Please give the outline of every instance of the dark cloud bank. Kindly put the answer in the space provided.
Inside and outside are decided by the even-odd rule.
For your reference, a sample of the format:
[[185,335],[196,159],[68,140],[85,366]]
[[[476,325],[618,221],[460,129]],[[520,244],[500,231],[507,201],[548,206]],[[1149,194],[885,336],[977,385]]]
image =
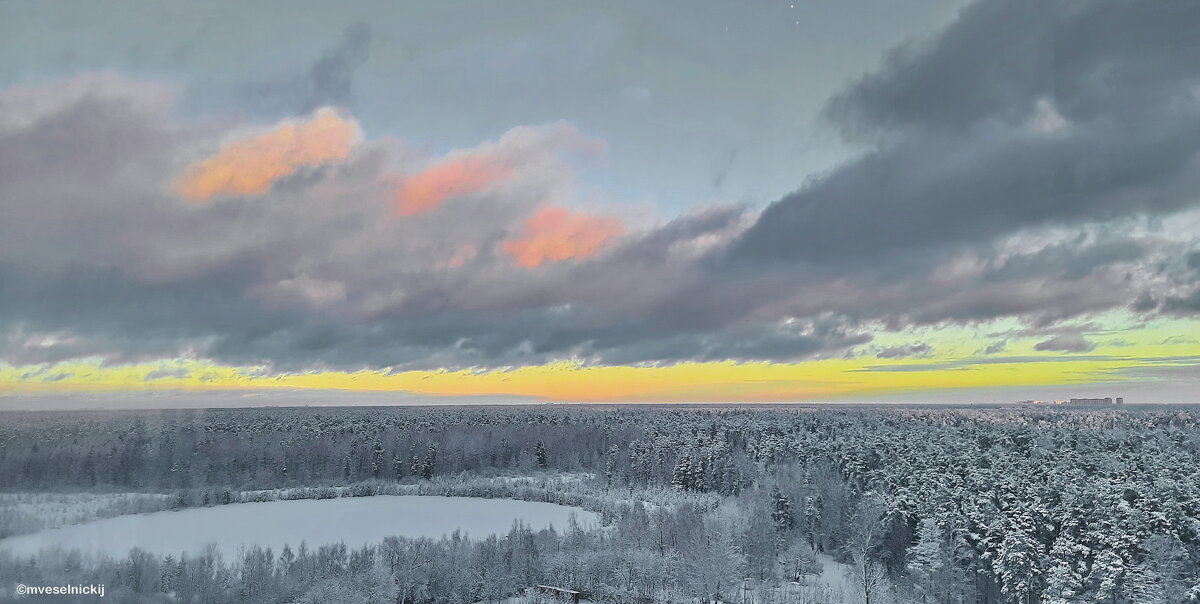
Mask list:
[[[523,131],[507,152],[542,168],[496,192],[465,196],[429,215],[401,221],[388,214],[382,175],[404,155],[382,143],[365,143],[348,162],[300,171],[260,198],[189,205],[171,194],[169,179],[223,134],[177,125],[168,91],[104,77],[74,80],[32,94],[16,89],[0,100],[0,259],[0,359],[23,365],[98,353],[115,362],[187,352],[229,363],[269,363],[278,368],[444,367],[513,365],[570,357],[603,364],[731,359],[788,360],[844,352],[869,340],[870,326],[970,322],[1017,315],[1048,331],[1038,350],[1086,353],[1093,345],[1081,335],[1052,332],[1059,320],[1110,308],[1191,315],[1200,310],[1197,240],[1169,231],[1178,214],[1194,210],[1200,183],[1200,4],[1192,2],[1067,2],[988,0],[969,6],[944,32],[893,50],[880,65],[830,100],[825,115],[847,138],[863,145],[862,155],[755,214],[738,207],[710,207],[656,226],[632,229],[612,247],[592,258],[522,270],[494,251],[538,202],[560,197],[567,169],[556,153],[573,134],[553,125]],[[353,72],[369,52],[371,29],[354,27],[287,94],[299,111],[350,99]],[[466,241],[480,250],[460,267],[445,262]],[[926,355],[923,344],[879,351],[880,358]]]

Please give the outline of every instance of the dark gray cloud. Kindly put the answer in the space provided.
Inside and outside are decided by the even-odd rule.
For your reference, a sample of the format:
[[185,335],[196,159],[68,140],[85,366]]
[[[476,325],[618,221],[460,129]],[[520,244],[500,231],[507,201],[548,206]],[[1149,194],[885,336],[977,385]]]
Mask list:
[[1007,345],[1007,340],[1000,340],[990,344],[984,349],[983,354],[989,355],[993,354],[997,354],[1004,351]]
[[1185,315],[1191,315],[1200,314],[1200,288],[1198,288],[1184,295],[1167,297],[1162,304],[1164,311],[1174,314]]
[[[950,370],[969,370],[974,366],[980,366],[1004,364],[1018,365],[1032,363],[1058,363],[1061,359],[1051,356],[1017,356],[995,357],[980,357],[976,356],[943,361],[903,364],[873,365],[853,370],[857,372],[908,372]],[[1107,355],[1074,355],[1071,360],[1106,361],[1118,360],[1121,358]],[[1170,362],[1157,359],[1149,359],[1148,362]]]
[[1131,307],[1135,312],[1144,313],[1154,310],[1159,307],[1159,302],[1154,297],[1148,293],[1143,293],[1132,303]]
[[983,0],[964,10],[957,21],[933,39],[911,44],[892,53],[882,67],[833,99],[826,112],[847,131],[868,132],[877,148],[766,209],[761,219],[734,248],[734,259],[791,262],[832,262],[960,248],[1024,228],[1178,210],[1196,201],[1192,192],[1200,174],[1191,160],[1200,140],[1200,106],[1194,102],[1200,66],[1180,58],[1196,51],[1195,37],[1186,33],[1200,26],[1200,6],[1186,2],[1164,2],[1149,6],[1124,2],[1087,3]]
[[1095,344],[1078,333],[1067,333],[1054,336],[1035,345],[1035,350],[1044,351],[1056,351],[1077,353],[1088,352],[1095,348]]
[[140,392],[124,391],[116,393],[94,392],[61,392],[8,394],[0,392],[0,410],[36,410],[40,411],[61,410],[129,408],[140,409],[199,409],[215,407],[319,406],[332,405],[372,406],[413,405],[483,405],[544,404],[545,400],[513,396],[431,396],[392,391],[386,392],[369,392],[334,390],[307,389],[303,390],[265,390],[261,391],[227,390],[186,391],[170,390]]
[[985,280],[1002,281],[1033,276],[1051,276],[1070,281],[1082,279],[1091,275],[1097,271],[1117,264],[1134,262],[1145,257],[1147,251],[1139,242],[1129,239],[1122,238],[1095,242],[1076,241],[1048,246],[1030,254],[1013,255],[997,262],[995,267],[985,272]]
[[[1146,289],[1169,287],[1183,269],[1166,258],[1162,240],[1131,237],[1143,222],[1154,223],[1195,207],[1200,176],[1200,64],[1181,59],[1199,48],[1190,32],[1200,27],[1200,4],[1178,1],[1145,5],[1117,1],[1092,3],[982,0],[964,9],[957,20],[936,36],[906,43],[888,54],[880,66],[831,99],[824,113],[850,140],[866,146],[862,155],[771,205],[714,266],[727,273],[755,273],[766,279],[787,275],[807,282],[806,292],[782,294],[801,299],[834,283],[856,294],[838,309],[855,316],[882,318],[890,324],[964,322],[1019,315],[1042,325],[1086,313],[1133,305],[1148,312]],[[1177,295],[1163,306],[1175,312],[1193,312],[1188,298]]]
[[913,344],[890,347],[885,347],[876,354],[876,358],[887,358],[885,359],[912,357],[928,356],[932,353],[932,348],[929,344],[922,342]]

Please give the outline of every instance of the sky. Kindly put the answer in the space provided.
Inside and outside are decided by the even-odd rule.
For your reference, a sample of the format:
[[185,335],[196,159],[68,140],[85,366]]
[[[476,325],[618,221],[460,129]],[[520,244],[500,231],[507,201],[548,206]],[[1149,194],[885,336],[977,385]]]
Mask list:
[[594,402],[989,402],[1107,395],[1141,403],[1200,402],[1200,40],[1200,5],[1190,1],[918,0],[695,2],[216,2],[67,0],[59,2],[0,2],[0,409],[148,406]]

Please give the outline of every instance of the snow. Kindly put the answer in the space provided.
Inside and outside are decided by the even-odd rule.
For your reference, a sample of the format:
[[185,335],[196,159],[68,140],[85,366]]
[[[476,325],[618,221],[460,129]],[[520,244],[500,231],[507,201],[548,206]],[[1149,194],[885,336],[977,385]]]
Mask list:
[[296,549],[303,540],[310,548],[344,541],[348,547],[380,542],[387,536],[438,538],[457,530],[474,537],[506,533],[518,519],[536,530],[549,527],[564,528],[573,513],[582,527],[598,524],[598,516],[593,512],[555,504],[512,500],[432,496],[383,496],[248,503],[120,516],[0,540],[0,550],[28,556],[42,549],[54,547],[116,557],[124,556],[135,546],[161,555],[200,551],[206,543],[215,543],[228,560],[244,545],[270,546],[277,554],[286,542]]
[[828,554],[818,553],[816,557],[823,567],[823,572],[817,577],[810,580],[810,584],[821,584],[835,594],[849,594],[854,592],[850,565],[837,562]]
[[814,554],[824,569],[820,575],[806,577],[802,583],[793,582],[784,585],[773,594],[764,593],[751,595],[749,600],[756,603],[774,601],[816,604],[853,602],[858,600],[853,596],[857,593],[853,584],[850,566],[835,561],[830,555],[823,553]]

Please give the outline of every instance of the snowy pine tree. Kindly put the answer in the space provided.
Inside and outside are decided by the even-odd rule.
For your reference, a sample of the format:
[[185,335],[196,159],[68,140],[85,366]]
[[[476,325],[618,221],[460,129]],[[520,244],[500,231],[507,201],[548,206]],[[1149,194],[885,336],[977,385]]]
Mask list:
[[1001,592],[1012,601],[1021,604],[1029,604],[1036,601],[1036,594],[1040,592],[1043,562],[1039,546],[1033,535],[1034,531],[1033,522],[1026,511],[1020,511],[1009,519],[994,565],[996,574],[1001,579]]
[[691,476],[690,461],[686,454],[680,456],[677,461],[672,472],[671,487],[677,490],[685,490],[689,489],[691,485],[690,480]]
[[421,476],[426,479],[431,479],[434,474],[437,456],[437,448],[435,444],[431,443],[428,449],[423,461],[421,462],[420,471]]
[[776,484],[771,493],[772,512],[771,515],[777,532],[781,534],[791,530],[795,525],[795,518],[792,511],[790,500],[781,491]]
[[1110,549],[1099,552],[1093,564],[1088,578],[1095,584],[1095,603],[1100,604],[1118,604],[1122,595],[1122,589],[1127,569],[1125,562],[1117,552]]
[[1123,592],[1125,597],[1138,604],[1170,604],[1166,592],[1164,579],[1160,572],[1147,563],[1143,562],[1129,566],[1125,575]]
[[1070,604],[1080,602],[1080,597],[1083,591],[1082,580],[1079,570],[1080,563],[1078,554],[1081,548],[1069,533],[1062,533],[1055,541],[1047,561],[1046,584],[1043,596],[1043,604]]
[[618,464],[619,450],[618,446],[614,444],[609,447],[606,457],[604,474],[607,485],[611,486],[615,483]]

